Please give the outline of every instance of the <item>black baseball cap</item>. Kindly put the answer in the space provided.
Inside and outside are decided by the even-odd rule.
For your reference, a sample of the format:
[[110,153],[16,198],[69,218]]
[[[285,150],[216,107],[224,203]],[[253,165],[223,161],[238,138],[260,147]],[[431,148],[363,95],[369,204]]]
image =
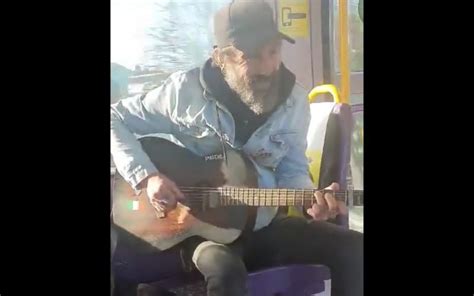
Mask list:
[[279,37],[293,44],[295,43],[294,39],[278,31],[277,25],[275,23],[273,17],[273,11],[269,4],[262,0],[234,0],[216,13],[214,17],[214,33],[217,47],[221,48],[232,45],[243,52],[248,55],[253,55],[257,53],[260,47],[275,38]]

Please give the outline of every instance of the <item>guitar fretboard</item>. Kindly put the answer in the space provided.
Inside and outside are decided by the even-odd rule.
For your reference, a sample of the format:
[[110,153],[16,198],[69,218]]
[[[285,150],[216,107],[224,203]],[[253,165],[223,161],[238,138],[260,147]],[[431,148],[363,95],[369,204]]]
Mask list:
[[[236,206],[240,205],[255,206],[311,206],[315,200],[314,194],[318,189],[271,189],[251,188],[229,187],[221,188],[195,188],[190,196],[208,203],[210,207],[223,206]],[[332,192],[337,200],[343,201],[349,205],[359,206],[363,205],[363,190],[348,190]],[[318,190],[322,192],[331,192],[328,190]]]

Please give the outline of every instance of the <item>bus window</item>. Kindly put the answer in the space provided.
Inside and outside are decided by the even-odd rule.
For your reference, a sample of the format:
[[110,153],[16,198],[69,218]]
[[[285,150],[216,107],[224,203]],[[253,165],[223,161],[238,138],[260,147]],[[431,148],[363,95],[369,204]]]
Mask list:
[[212,25],[209,21],[215,11],[231,0],[200,0],[194,1],[178,0],[111,0],[111,62],[129,69],[131,73],[128,79],[128,95],[140,94],[159,85],[172,73],[179,70],[187,70],[195,66],[199,66],[206,60],[212,48]]
[[[354,126],[351,147],[351,170],[350,181],[355,189],[363,189],[363,102],[363,73],[364,69],[363,64],[363,22],[360,17],[359,8],[359,0],[348,0],[348,18],[349,22],[348,26],[349,34],[350,66],[351,71],[350,78],[350,85],[349,102],[352,106],[354,118]],[[335,84],[340,85],[339,46],[339,18],[338,5],[339,1],[331,0],[332,19],[330,37],[331,35],[332,50],[330,54],[331,65],[334,65],[331,70],[331,76]],[[363,208],[356,207],[350,211],[350,228],[363,232]]]

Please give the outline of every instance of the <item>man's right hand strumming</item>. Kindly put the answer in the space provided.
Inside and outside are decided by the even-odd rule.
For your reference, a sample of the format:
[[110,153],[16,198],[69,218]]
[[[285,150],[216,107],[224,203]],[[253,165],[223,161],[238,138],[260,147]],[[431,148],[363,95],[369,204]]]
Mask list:
[[151,204],[152,204],[157,211],[161,212],[165,212],[175,208],[178,201],[185,198],[182,192],[180,191],[175,183],[164,175],[159,173],[157,173],[150,176],[142,181],[141,188],[145,188],[146,186],[147,195]]

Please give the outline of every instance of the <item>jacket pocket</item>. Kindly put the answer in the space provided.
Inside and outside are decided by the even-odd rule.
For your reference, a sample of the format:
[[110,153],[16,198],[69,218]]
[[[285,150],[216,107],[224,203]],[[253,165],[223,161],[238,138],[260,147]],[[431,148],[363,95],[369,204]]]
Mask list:
[[269,168],[274,169],[278,166],[281,161],[287,154],[291,146],[291,143],[297,139],[297,132],[289,131],[276,131],[262,138],[260,143],[257,143],[258,147],[252,147],[250,153],[252,157],[258,164]]

